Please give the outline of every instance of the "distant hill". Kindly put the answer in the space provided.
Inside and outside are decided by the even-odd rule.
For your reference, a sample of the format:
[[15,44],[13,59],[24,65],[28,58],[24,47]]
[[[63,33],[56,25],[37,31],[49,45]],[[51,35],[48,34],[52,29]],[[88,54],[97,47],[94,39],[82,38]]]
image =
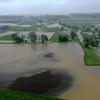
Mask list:
[[68,15],[72,18],[91,18],[96,19],[100,19],[100,13],[92,13],[90,14],[86,13],[88,14],[83,13],[85,14],[78,13],[75,13]]

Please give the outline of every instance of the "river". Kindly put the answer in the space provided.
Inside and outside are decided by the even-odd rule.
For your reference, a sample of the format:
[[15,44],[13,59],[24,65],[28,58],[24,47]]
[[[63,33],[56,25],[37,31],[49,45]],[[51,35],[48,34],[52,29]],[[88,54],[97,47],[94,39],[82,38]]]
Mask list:
[[[84,55],[83,51],[77,43],[65,43],[57,44],[59,43],[55,43],[51,44],[43,44],[45,45],[39,44],[34,45],[28,44],[18,44],[20,45],[14,44],[0,44],[0,83],[3,84],[5,83],[3,82],[8,82],[16,78],[17,77],[22,76],[28,74],[32,74],[35,69],[42,68],[54,68],[68,72],[73,76],[74,80],[74,82],[73,87],[72,87],[67,91],[65,91],[58,96],[58,97],[70,100],[99,100],[100,98],[100,66],[98,67],[93,67],[85,66],[83,61],[83,57]],[[53,59],[49,58],[45,58],[43,55],[48,53],[52,53],[54,54],[54,58]]]

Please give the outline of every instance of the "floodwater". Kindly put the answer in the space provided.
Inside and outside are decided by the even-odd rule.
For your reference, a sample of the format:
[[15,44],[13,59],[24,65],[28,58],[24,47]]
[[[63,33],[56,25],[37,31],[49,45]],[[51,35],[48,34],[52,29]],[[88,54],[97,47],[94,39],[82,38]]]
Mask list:
[[[24,44],[17,45],[13,44],[1,44],[0,47],[0,83],[3,84],[6,82],[8,82],[15,79],[17,77],[33,73],[35,69],[44,68],[52,68],[66,71],[72,75],[74,79],[74,83],[72,87],[67,91],[65,91],[58,96],[58,97],[70,100],[99,100],[100,98],[100,66],[96,67],[93,67],[85,66],[83,60],[83,52],[79,45],[75,43],[65,43],[57,44],[59,43],[54,43],[52,44],[44,44],[46,45],[39,44],[35,45],[27,44],[24,45]],[[46,58],[44,55],[49,53],[53,53],[55,57],[51,58]]]

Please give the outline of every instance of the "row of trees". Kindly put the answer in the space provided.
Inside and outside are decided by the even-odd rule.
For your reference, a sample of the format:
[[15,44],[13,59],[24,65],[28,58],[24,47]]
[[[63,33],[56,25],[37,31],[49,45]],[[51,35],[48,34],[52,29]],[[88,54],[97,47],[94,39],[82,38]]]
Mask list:
[[99,37],[93,34],[94,35],[89,35],[85,34],[84,36],[83,34],[84,41],[84,45],[86,48],[93,47],[99,47],[100,39]]
[[[26,40],[26,36],[25,35],[21,35],[17,33],[17,34],[14,34],[12,35],[12,38],[16,43],[30,42],[35,44],[36,42],[46,43],[46,41],[48,41],[48,37],[46,35],[42,34],[41,36],[37,35],[35,32],[30,32],[27,37],[27,40]],[[63,33],[59,35],[58,40],[59,40],[59,42],[66,42],[69,41],[70,39],[75,39],[77,36],[76,32],[73,31],[72,30],[70,34],[71,34],[71,36],[68,35]],[[28,40],[28,41],[27,41]]]
[[84,26],[80,29],[84,32],[89,32],[96,33],[100,33],[100,27],[99,26],[91,25],[86,25]]
[[[14,34],[12,35],[12,38],[16,43],[30,42],[35,44],[37,41],[41,41],[42,43],[46,43],[46,41],[48,41],[48,37],[46,35],[43,34],[41,36],[37,36],[37,34],[35,32],[31,32],[28,34],[27,40],[25,40],[26,37],[25,37],[25,35],[21,35],[21,36],[17,33],[17,34]],[[28,41],[27,41],[28,40]]]
[[31,42],[35,44],[37,39],[37,36],[35,32],[30,32],[32,33],[29,33],[28,37]]

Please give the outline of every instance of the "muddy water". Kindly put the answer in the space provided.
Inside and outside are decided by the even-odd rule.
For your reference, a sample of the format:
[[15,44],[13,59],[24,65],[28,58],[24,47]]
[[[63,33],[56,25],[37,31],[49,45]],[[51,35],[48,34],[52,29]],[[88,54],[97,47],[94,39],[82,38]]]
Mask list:
[[[74,78],[74,83],[73,87],[59,95],[60,98],[62,98],[70,100],[99,100],[100,98],[100,67],[96,68],[92,67],[88,67],[84,65],[83,60],[83,52],[79,45],[75,43],[58,44],[54,43],[56,44],[42,45],[38,45],[17,45],[9,44],[5,45],[0,45],[0,83],[3,84],[5,83],[3,82],[8,82],[15,79],[17,77],[25,75],[32,74],[33,73],[35,69],[42,68],[54,68],[64,70],[65,72],[69,72]],[[55,57],[51,58],[46,58],[44,55],[49,53],[53,53]]]

